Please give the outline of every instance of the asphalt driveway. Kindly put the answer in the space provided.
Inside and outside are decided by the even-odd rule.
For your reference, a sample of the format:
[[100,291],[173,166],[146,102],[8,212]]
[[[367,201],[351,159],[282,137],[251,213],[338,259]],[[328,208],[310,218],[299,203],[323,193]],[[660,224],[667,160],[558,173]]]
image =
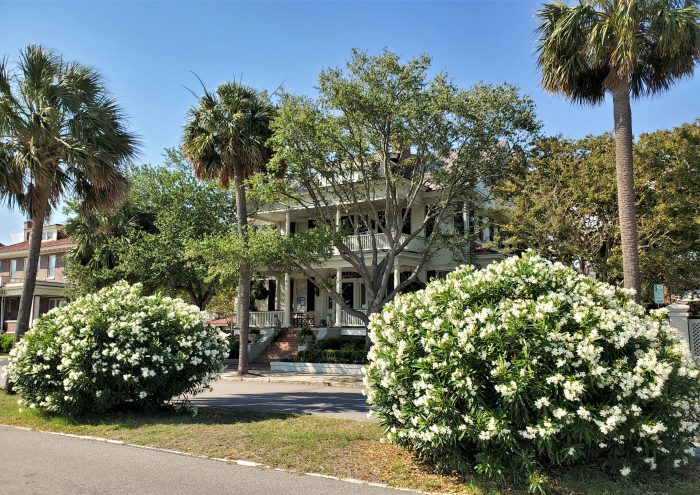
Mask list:
[[359,420],[367,420],[368,407],[366,401],[359,388],[332,387],[308,384],[252,382],[222,379],[214,383],[212,392],[205,392],[191,399],[193,403],[199,406],[235,407],[260,411],[318,415]]

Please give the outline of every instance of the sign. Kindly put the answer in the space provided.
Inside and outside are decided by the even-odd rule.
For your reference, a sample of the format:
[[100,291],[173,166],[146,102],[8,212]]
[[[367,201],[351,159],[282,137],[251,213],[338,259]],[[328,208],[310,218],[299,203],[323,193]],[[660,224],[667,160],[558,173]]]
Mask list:
[[654,298],[654,302],[659,305],[664,304],[664,288],[663,284],[654,284],[653,287]]

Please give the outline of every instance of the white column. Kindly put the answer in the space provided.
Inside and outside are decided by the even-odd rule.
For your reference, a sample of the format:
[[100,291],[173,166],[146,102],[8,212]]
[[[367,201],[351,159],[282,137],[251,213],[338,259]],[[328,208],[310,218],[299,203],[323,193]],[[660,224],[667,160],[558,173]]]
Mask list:
[[284,278],[284,292],[283,305],[284,314],[283,323],[283,327],[289,328],[291,324],[291,301],[290,297],[291,295],[291,278],[289,273],[285,273]]
[[689,306],[684,304],[672,304],[665,307],[668,310],[669,322],[674,328],[676,328],[680,335],[682,340],[688,345],[690,345],[689,338],[689,328],[688,324],[689,310]]
[[339,208],[337,208],[336,211],[336,231],[340,230],[341,226],[340,224],[341,222],[341,213]]
[[399,286],[401,282],[400,271],[400,266],[397,260],[395,258],[394,262],[393,271],[394,285],[394,289]]
[[5,298],[3,295],[0,299],[0,333],[3,333],[4,329],[5,313]]
[[290,218],[290,212],[288,211],[286,212],[285,213],[285,225],[284,234],[288,236],[290,235],[290,223],[291,225]]
[[32,304],[30,314],[30,327],[33,326],[33,322],[38,318],[40,310],[40,296],[35,296],[32,301]]
[[[335,304],[335,327],[342,327],[342,306],[337,301]],[[342,269],[336,269],[336,292],[340,298],[342,296]]]

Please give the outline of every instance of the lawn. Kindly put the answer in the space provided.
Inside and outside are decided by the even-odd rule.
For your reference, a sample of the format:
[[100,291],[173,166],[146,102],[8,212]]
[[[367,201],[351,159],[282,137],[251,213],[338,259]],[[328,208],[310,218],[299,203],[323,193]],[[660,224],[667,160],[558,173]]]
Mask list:
[[[230,408],[200,408],[197,417],[174,412],[113,414],[75,419],[44,415],[34,410],[19,410],[15,396],[8,396],[0,392],[0,424],[21,426],[44,430],[94,436],[220,458],[251,460],[297,472],[312,472],[359,479],[430,492],[477,494],[524,493],[523,487],[514,487],[504,483],[492,483],[470,473],[459,476],[442,475],[432,472],[400,448],[379,442],[381,430],[378,424],[360,421],[332,419],[315,416],[299,416],[259,413]],[[591,468],[558,471],[550,473],[555,494],[617,494],[621,495],[656,494],[698,494],[700,485],[700,463],[694,461],[691,466],[677,472],[670,478],[655,476],[636,477],[633,483],[610,478]]]

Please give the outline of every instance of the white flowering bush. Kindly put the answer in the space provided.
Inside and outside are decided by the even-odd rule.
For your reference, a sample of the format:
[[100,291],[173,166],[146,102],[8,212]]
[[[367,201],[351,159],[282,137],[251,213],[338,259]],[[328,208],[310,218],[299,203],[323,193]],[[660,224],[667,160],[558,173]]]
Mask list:
[[143,296],[141,284],[131,286],[123,281],[96,293],[80,298],[69,304],[52,310],[38,319],[33,327],[11,351],[7,373],[23,403],[30,407],[57,413],[73,415],[124,408],[158,407],[175,397],[204,390],[221,370],[226,351],[225,342],[218,338],[215,330],[205,324],[206,317],[199,309],[180,300],[159,295]]
[[365,390],[370,406],[385,428],[387,440],[413,449],[421,456],[454,468],[473,461],[478,472],[490,475],[504,474],[529,479],[531,490],[547,484],[542,467],[596,461],[624,476],[638,471],[680,467],[692,456],[692,440],[699,435],[700,397],[699,367],[661,313],[648,314],[632,300],[631,292],[592,280],[558,263],[551,263],[530,252],[478,270],[465,265],[442,281],[433,281],[423,290],[396,298],[370,320],[372,344],[365,379]]

